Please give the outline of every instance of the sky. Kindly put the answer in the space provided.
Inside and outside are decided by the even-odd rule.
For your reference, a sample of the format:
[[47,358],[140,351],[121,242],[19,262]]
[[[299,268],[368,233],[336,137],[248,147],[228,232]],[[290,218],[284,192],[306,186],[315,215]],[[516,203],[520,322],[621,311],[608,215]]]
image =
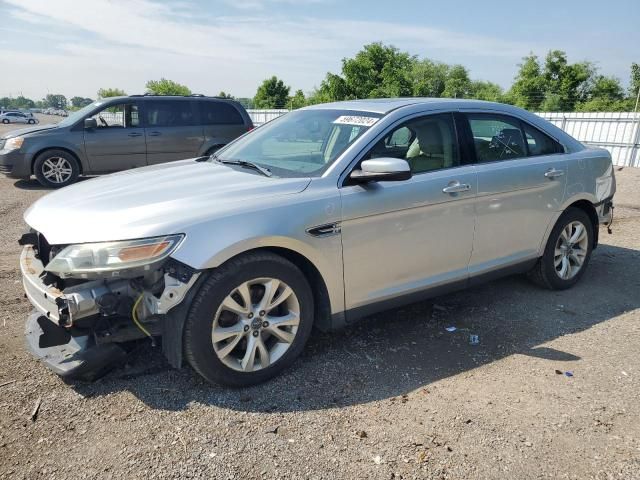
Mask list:
[[367,43],[381,41],[421,57],[467,66],[473,79],[489,80],[508,88],[523,56],[533,52],[543,57],[549,49],[566,50],[570,61],[593,61],[603,74],[616,76],[627,86],[632,61],[640,62],[640,0],[539,0],[524,2],[513,0],[456,1],[404,0],[387,1],[361,0],[0,0],[0,97],[21,95],[36,99],[51,93],[94,98],[99,87],[120,87],[130,94],[144,93],[145,81],[165,77],[186,85],[194,92],[212,96],[223,90],[237,97],[252,97],[261,81],[275,74],[294,90],[312,91],[329,71],[339,73],[343,57],[351,57]]

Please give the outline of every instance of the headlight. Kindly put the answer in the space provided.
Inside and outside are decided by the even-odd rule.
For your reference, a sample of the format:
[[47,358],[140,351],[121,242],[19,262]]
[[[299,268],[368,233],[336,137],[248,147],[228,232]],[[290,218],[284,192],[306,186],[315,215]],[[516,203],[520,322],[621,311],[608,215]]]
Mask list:
[[19,136],[17,137],[10,138],[5,141],[4,150],[13,150],[20,149],[22,146],[24,141],[24,137]]
[[58,253],[46,266],[46,270],[64,277],[72,276],[77,277],[85,277],[91,274],[112,272],[121,270],[139,268],[149,269],[151,265],[168,257],[176,248],[184,236],[179,234],[159,237],[112,242],[91,243],[70,245]]

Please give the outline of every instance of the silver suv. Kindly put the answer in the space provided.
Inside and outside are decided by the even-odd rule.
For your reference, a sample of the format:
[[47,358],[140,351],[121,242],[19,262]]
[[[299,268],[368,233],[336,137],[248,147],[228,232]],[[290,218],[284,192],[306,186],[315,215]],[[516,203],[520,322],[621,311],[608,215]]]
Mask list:
[[315,326],[321,329],[339,328],[375,311],[413,302],[502,275],[527,272],[536,283],[551,289],[568,289],[582,277],[598,240],[599,224],[610,223],[615,181],[609,152],[585,146],[537,116],[515,107],[486,102],[411,98],[332,103],[294,111],[247,134],[211,156],[152,166],[84,182],[40,198],[24,215],[31,230],[22,237],[21,266],[26,294],[37,311],[27,319],[27,340],[33,353],[59,374],[86,378],[100,373],[126,355],[127,342],[145,337],[162,338],[162,350],[172,365],[179,368],[185,360],[208,381],[242,386],[264,381],[294,362]]

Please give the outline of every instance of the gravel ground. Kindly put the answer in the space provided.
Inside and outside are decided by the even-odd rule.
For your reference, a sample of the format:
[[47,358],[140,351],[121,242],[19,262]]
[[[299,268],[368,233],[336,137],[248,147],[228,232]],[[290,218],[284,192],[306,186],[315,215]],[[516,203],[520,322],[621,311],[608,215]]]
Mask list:
[[[364,478],[368,479],[413,478],[559,478],[640,479],[640,361],[637,354],[640,341],[640,170],[626,169],[617,172],[619,187],[614,235],[601,231],[601,243],[582,282],[570,291],[552,292],[539,289],[518,276],[402,309],[380,314],[342,332],[314,335],[301,359],[286,373],[265,385],[239,390],[207,385],[189,369],[171,370],[157,350],[143,343],[125,367],[92,384],[65,383],[29,356],[23,344],[23,322],[30,308],[23,296],[17,265],[23,210],[45,192],[35,183],[0,178],[0,245],[0,285],[4,293],[0,301],[0,479],[70,478]],[[469,334],[479,334],[480,345],[469,345]],[[42,402],[35,422],[30,415],[38,400]],[[457,332],[447,333],[446,326],[457,326]]]

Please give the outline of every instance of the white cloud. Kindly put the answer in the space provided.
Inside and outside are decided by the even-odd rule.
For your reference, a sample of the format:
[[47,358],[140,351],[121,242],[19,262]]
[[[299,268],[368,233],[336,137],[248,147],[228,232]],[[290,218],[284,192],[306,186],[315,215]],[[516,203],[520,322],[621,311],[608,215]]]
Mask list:
[[[26,52],[18,45],[3,54],[3,63],[22,73],[31,72],[35,78],[18,75],[5,77],[3,83],[16,83],[35,96],[43,94],[46,88],[74,95],[92,96],[101,86],[118,86],[132,93],[142,92],[145,80],[164,76],[189,85],[192,90],[213,95],[222,89],[239,96],[252,96],[260,80],[276,73],[295,88],[309,90],[320,82],[326,72],[339,70],[340,58],[352,55],[366,43],[377,41],[392,43],[405,50],[451,62],[451,58],[491,58],[490,70],[500,63],[513,67],[518,59],[536,46],[433,28],[392,23],[341,19],[319,21],[313,18],[285,18],[258,11],[249,16],[204,17],[189,3],[160,3],[149,0],[94,0],[88,1],[62,0],[3,0],[12,7],[10,15],[21,20],[38,24],[38,29],[46,29],[46,25],[56,25],[56,36],[62,30],[69,33],[68,40],[51,44],[43,40],[41,52]],[[236,7],[241,8],[253,2],[289,2],[293,0],[233,0]],[[44,68],[55,69],[55,75],[41,75]],[[489,79],[507,82],[492,75]],[[307,2],[321,2],[327,0],[303,0]]]

